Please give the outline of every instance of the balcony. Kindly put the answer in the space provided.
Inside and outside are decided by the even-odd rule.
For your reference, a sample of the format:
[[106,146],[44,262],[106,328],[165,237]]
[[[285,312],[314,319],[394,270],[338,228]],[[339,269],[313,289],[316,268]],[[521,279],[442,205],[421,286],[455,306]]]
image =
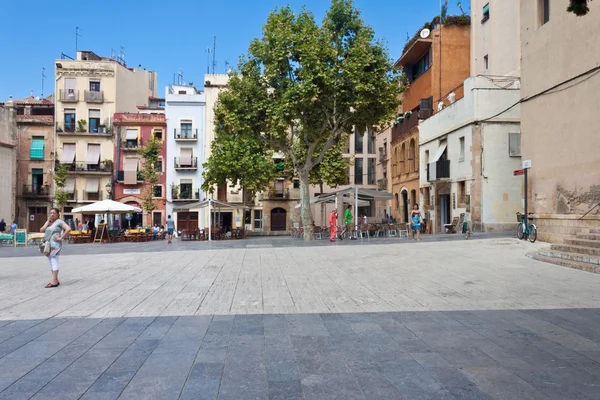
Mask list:
[[419,112],[414,112],[409,115],[411,116],[406,117],[399,123],[395,126],[392,127],[392,142],[401,137],[401,136],[410,132],[410,130],[419,125]]
[[97,164],[75,163],[67,165],[69,173],[74,174],[80,173],[89,174],[104,175],[108,175],[112,174],[113,170],[113,162],[107,163],[102,162]]
[[124,151],[137,151],[141,145],[141,141],[137,140],[122,140],[120,148]]
[[174,137],[176,141],[197,141],[198,133],[198,129],[192,130],[183,130],[174,128]]
[[75,103],[79,101],[79,91],[75,89],[62,89],[60,90],[59,91],[59,98],[61,102],[70,103]]
[[174,160],[175,169],[178,170],[197,170],[197,157],[175,157]]
[[182,189],[176,187],[172,187],[171,196],[174,201],[182,201],[199,200],[199,189],[186,188]]
[[82,198],[81,202],[94,202],[104,200],[102,193],[103,192],[93,193],[84,192],[83,198]]
[[388,159],[387,149],[383,147],[380,147],[379,150],[379,159],[378,157],[379,163],[385,163]]
[[103,91],[84,91],[84,96],[85,102],[90,103],[103,103]]
[[46,185],[38,186],[40,185],[23,185],[22,190],[22,197],[41,198],[50,196],[50,188]]
[[439,161],[428,164],[427,173],[427,181],[430,182],[434,182],[434,181],[446,178],[450,178],[450,160],[439,160]]
[[67,136],[85,136],[110,137],[113,135],[112,129],[103,126],[98,128],[98,132],[88,132],[86,128],[86,130],[79,130],[75,123],[67,124],[66,123],[61,126],[57,124],[57,129],[56,131],[58,135]]
[[377,182],[377,190],[382,191],[387,191],[388,189],[388,180],[386,179],[379,179]]
[[[124,171],[120,170],[118,171],[117,172],[117,181],[121,183],[124,182]],[[138,184],[144,182],[144,179],[142,174],[139,170],[137,173],[137,178]]]
[[290,198],[290,193],[289,189],[287,190],[272,190],[265,193],[263,195],[264,200],[289,200]]

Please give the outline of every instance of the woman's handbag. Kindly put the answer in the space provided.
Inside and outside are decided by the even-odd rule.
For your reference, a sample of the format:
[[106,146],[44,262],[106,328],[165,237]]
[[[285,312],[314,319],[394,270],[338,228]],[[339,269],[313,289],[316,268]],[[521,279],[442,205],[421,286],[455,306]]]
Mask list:
[[40,244],[39,245],[40,252],[45,256],[49,256],[51,252],[50,240],[42,240]]

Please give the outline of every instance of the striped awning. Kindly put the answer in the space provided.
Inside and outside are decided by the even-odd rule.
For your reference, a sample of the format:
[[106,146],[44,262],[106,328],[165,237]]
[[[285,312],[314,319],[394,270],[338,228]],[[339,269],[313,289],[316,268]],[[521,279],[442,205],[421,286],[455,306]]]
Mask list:
[[87,181],[86,192],[89,193],[98,193],[99,191],[99,178],[88,178]]
[[137,184],[137,180],[138,160],[137,158],[124,158],[124,184],[129,185],[133,185]]
[[88,144],[85,163],[88,164],[99,164],[100,160],[100,144]]
[[32,142],[30,150],[30,159],[35,160],[43,160],[44,158],[44,145],[45,141],[44,138],[32,138]]
[[67,178],[65,190],[66,190],[66,193],[70,194],[74,193],[75,187],[75,178]]
[[76,146],[75,142],[70,144],[64,144],[63,147],[63,151],[60,160],[60,162],[66,164],[70,164],[74,162],[76,153]]

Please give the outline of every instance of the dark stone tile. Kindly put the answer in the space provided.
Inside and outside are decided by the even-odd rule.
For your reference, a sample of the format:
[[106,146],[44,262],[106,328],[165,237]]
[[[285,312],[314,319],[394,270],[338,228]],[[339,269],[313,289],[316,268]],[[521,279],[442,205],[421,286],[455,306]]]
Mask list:
[[0,358],[11,353],[26,344],[33,340],[39,339],[42,336],[49,331],[51,331],[61,324],[65,323],[66,319],[48,319],[8,339],[0,343]]
[[353,377],[340,371],[338,374],[326,374],[318,373],[308,374],[303,377],[301,381],[304,398],[308,400],[341,399],[355,399],[366,400],[367,396],[362,391]]
[[268,381],[268,396],[269,400],[303,400],[303,393],[302,386],[300,380],[289,380],[285,381]]
[[306,314],[294,315],[286,315],[287,329],[290,336],[308,336],[312,337],[325,336],[329,336],[328,331],[323,322],[319,314],[312,314],[304,315]]
[[236,315],[234,319],[233,324],[231,331],[231,335],[264,335],[263,315]]
[[135,371],[121,372],[113,372],[107,371],[99,377],[89,389],[85,393],[81,398],[82,400],[101,399],[117,399],[121,393],[125,388],[135,373]]

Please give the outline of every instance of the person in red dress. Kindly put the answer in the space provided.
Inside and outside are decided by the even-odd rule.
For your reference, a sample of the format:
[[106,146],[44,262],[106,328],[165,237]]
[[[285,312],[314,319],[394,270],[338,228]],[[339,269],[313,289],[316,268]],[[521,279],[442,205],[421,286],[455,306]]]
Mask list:
[[337,232],[337,217],[338,219],[337,213],[337,209],[335,209],[330,213],[329,217],[330,237],[330,242],[334,242]]

